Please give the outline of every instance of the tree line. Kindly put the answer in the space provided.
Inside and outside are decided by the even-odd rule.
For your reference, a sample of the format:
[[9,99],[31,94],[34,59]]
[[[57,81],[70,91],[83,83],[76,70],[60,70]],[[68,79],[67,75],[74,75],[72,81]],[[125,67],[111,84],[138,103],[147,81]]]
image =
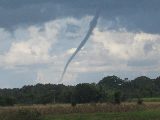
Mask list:
[[74,86],[68,86],[61,84],[55,85],[57,84],[40,84],[24,86],[22,88],[4,89],[0,89],[0,106],[5,106],[17,104],[40,104],[61,103],[72,103],[73,105],[79,103],[101,102],[107,102],[120,103],[120,101],[125,101],[129,100],[133,98],[156,97],[160,97],[160,77],[154,78],[156,79],[151,79],[145,76],[138,77],[133,80],[124,79],[124,80],[116,76],[109,76],[105,77],[97,83],[84,83],[78,84]]

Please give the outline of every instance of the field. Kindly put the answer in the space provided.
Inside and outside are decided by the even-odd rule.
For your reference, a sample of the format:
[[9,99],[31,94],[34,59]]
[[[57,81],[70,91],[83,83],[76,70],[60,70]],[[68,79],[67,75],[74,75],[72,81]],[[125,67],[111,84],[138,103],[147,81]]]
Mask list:
[[146,102],[145,101],[143,105],[138,105],[134,102],[131,102],[127,103],[123,103],[119,105],[114,105],[109,103],[97,104],[93,103],[89,104],[80,104],[74,107],[73,108],[70,104],[66,104],[46,105],[37,105],[27,106],[17,105],[13,107],[0,107],[0,120],[50,120],[159,120],[160,118],[160,102]]
[[43,119],[46,120],[159,120],[160,118],[160,109],[155,109],[157,110],[151,110],[139,111],[133,112],[117,113],[100,113],[84,114],[71,114],[63,115],[59,115],[51,116],[53,115],[47,116]]
[[[142,98],[144,102],[160,102],[160,98],[156,98],[152,97],[154,98]],[[130,101],[135,102],[137,101],[137,99],[133,99]]]

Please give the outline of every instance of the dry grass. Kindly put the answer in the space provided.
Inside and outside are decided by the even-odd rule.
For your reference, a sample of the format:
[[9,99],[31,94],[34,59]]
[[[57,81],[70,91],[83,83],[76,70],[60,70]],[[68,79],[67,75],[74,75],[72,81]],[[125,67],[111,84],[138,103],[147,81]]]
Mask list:
[[74,107],[73,107],[69,104],[65,104],[47,105],[40,105],[24,106],[16,105],[18,106],[8,107],[0,107],[0,113],[4,112],[8,113],[12,113],[17,112],[17,111],[22,109],[31,110],[35,110],[39,112],[43,115],[56,114],[62,114],[79,113],[85,113],[108,112],[124,112],[135,111],[149,109],[153,109],[160,108],[160,102],[155,102],[157,103],[152,102],[148,102],[143,104],[144,105],[138,105],[135,103],[132,102],[128,103],[123,103],[119,105],[115,105],[107,103],[99,104],[80,104]]

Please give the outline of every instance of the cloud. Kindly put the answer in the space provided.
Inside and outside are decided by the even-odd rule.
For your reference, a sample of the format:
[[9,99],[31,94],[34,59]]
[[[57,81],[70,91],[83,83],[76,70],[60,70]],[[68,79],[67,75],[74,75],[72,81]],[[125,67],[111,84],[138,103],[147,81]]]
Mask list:
[[71,55],[72,54],[76,51],[76,48],[72,48],[68,50],[67,53]]
[[[9,70],[14,68],[14,72],[15,71],[20,74],[20,71],[23,71],[23,76],[28,73],[35,77],[31,81],[34,83],[42,82],[40,83],[56,83],[59,79],[62,72],[64,66],[67,60],[75,50],[75,49],[79,44],[84,36],[87,30],[88,30],[89,22],[93,16],[85,16],[78,19],[74,17],[58,18],[54,20],[48,21],[42,24],[26,26],[17,26],[14,30],[10,31],[4,28],[0,28],[0,35],[2,36],[0,40],[0,46],[5,46],[0,48],[0,68]],[[76,58],[72,61],[70,66],[65,76],[64,83],[67,84],[75,84],[83,81],[87,82],[88,79],[91,79],[90,82],[95,82],[91,80],[100,79],[106,74],[110,75],[114,74],[128,77],[127,75],[134,77],[137,75],[144,74],[153,75],[153,71],[158,74],[160,70],[160,61],[159,63],[160,55],[160,35],[156,34],[146,33],[142,31],[132,32],[120,27],[115,30],[109,29],[108,24],[103,23],[104,19],[101,17],[98,25],[91,36],[88,42],[82,50],[77,54]],[[31,70],[35,72],[27,72]]]
[[[114,75],[112,74],[118,75],[124,77],[124,76],[128,77],[130,76],[135,77],[139,75],[149,75],[153,72],[158,73],[160,69],[159,67],[160,63],[159,61],[160,57],[160,53],[159,48],[160,42],[159,44],[160,35],[156,34],[152,34],[141,32],[128,32],[128,31],[124,29],[116,30],[101,30],[101,26],[98,26],[94,31],[89,41],[89,42],[82,50],[72,62],[67,73],[72,75],[76,75],[74,83],[78,83],[89,79],[87,76],[87,73],[90,77],[90,79],[95,80],[91,78],[93,77],[95,78],[95,74],[99,75],[100,73],[99,80],[102,76],[102,72],[103,74]],[[70,48],[66,52],[62,53],[64,54],[63,58],[59,59],[59,63],[60,61],[63,63],[56,67],[58,68],[51,68],[53,69],[49,72],[56,70],[60,70],[56,74],[60,75],[62,71],[65,61],[69,54],[70,53],[74,51],[74,48]],[[150,47],[146,47],[146,43],[147,44],[151,45],[153,49],[150,49]],[[66,79],[69,83],[73,81],[73,79]],[[86,76],[84,77],[80,76],[82,75]],[[81,80],[83,78],[86,80]],[[58,79],[58,76],[57,78],[54,79]]]
[[77,18],[84,17],[82,16],[88,15],[92,16],[95,12],[95,8],[97,7],[101,7],[102,9],[101,16],[105,19],[104,23],[109,21],[111,25],[109,29],[117,29],[117,27],[125,27],[127,30],[132,31],[143,31],[147,33],[160,33],[160,30],[158,24],[160,20],[160,16],[159,14],[160,10],[159,6],[160,2],[157,0],[152,0],[152,5],[150,1],[142,0],[141,1],[137,0],[132,1],[126,0],[119,1],[115,0],[99,0],[101,1],[93,0],[75,0],[77,1],[69,0],[70,1],[62,0],[41,0],[35,1],[27,0],[29,1],[21,0],[23,1],[18,0],[14,0],[14,3],[9,0],[1,0],[0,3],[0,15],[1,17],[0,22],[0,26],[3,26],[4,28],[11,29],[21,24],[22,25],[29,25],[40,24],[54,19],[55,20],[58,18],[64,18],[70,16]]
[[[144,58],[148,59],[152,59],[153,55],[158,61],[157,55],[159,55],[159,43],[160,35],[156,34],[151,34],[145,33],[139,32],[141,33],[135,33],[124,31],[103,31],[102,32],[97,29],[97,30],[94,31],[94,35],[92,37],[93,42],[98,43],[106,50],[106,54],[107,54],[111,57],[118,59],[116,60],[121,60],[128,61],[134,59],[132,58],[140,59]],[[148,43],[152,44],[152,49],[146,47],[146,43],[147,45]],[[147,55],[145,54],[146,52],[147,49],[148,51]]]
[[[12,43],[8,51],[4,53],[4,55],[0,57],[3,59],[3,64],[8,65],[14,66],[19,65],[26,65],[38,63],[45,63],[51,60],[52,60],[52,56],[49,55],[49,50],[50,50],[52,45],[56,42],[58,32],[58,28],[56,28],[56,26],[51,23],[49,24],[45,24],[44,27],[40,28],[42,27],[31,26],[26,28],[19,28],[16,30],[15,31],[11,38],[13,42]],[[11,36],[11,33],[7,33],[10,34]]]
[[[43,69],[38,70],[37,74],[36,83],[42,83],[44,84],[49,83],[60,84],[59,82],[60,74],[61,76],[61,71],[59,71],[53,67],[49,67],[51,68]],[[69,71],[65,76],[65,78],[63,82],[63,84],[70,85],[74,85],[78,82],[76,80],[78,75],[79,74],[75,73]]]
[[[88,20],[89,21],[91,17],[87,16],[80,20],[70,17],[63,19],[64,18],[51,21],[49,21],[43,24],[39,25],[34,25],[23,27],[20,26],[13,30],[13,32],[9,31],[6,30],[2,28],[0,29],[0,33],[2,36],[1,41],[0,41],[2,46],[6,44],[9,40],[10,42],[9,46],[10,45],[6,51],[2,50],[4,49],[0,50],[4,52],[0,55],[1,60],[0,61],[0,65],[6,67],[12,67],[20,65],[44,64],[53,63],[53,62],[57,56],[67,56],[71,54],[74,50],[76,48],[73,48],[69,50],[65,49],[64,43],[61,42],[66,42],[66,44],[68,40],[73,40],[78,37],[81,39],[80,37],[85,31],[83,27],[86,26]],[[64,48],[59,52],[64,52],[61,55],[55,52],[58,47],[55,45],[60,43],[62,43]],[[77,31],[72,31],[73,26],[77,27]],[[65,46],[68,47],[70,46]]]

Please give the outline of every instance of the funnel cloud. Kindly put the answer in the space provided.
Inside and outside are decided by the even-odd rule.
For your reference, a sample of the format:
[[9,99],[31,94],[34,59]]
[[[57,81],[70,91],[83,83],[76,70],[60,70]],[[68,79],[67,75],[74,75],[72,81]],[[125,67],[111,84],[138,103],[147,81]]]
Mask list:
[[97,11],[95,15],[90,23],[89,29],[86,35],[83,40],[82,40],[80,44],[77,48],[76,50],[68,60],[64,68],[63,72],[61,76],[60,81],[61,83],[63,80],[64,74],[65,74],[67,69],[69,65],[72,60],[81,49],[86,43],[92,33],[92,32],[94,29],[96,27],[99,16],[100,11]]

